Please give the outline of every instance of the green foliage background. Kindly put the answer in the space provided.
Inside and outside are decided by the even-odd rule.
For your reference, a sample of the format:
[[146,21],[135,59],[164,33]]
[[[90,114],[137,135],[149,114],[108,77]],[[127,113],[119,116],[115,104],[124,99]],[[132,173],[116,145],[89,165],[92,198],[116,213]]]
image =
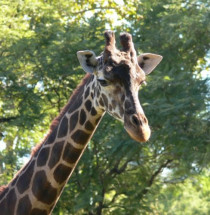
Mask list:
[[142,89],[139,94],[141,103],[149,120],[152,130],[152,137],[149,142],[143,144],[135,143],[125,132],[121,123],[106,115],[102,121],[72,177],[65,189],[53,213],[55,215],[74,214],[72,215],[95,214],[113,215],[164,214],[210,214],[210,193],[209,166],[210,160],[209,81],[203,71],[209,74],[210,22],[210,6],[208,0],[143,0],[139,1],[129,0],[114,1],[108,0],[14,0],[0,0],[0,163],[0,184],[8,183],[29,156],[33,146],[40,142],[48,130],[50,122],[58,113],[84,75],[76,57],[76,51],[87,49],[94,50],[96,54],[100,54],[104,46],[103,31],[108,28],[114,30],[118,36],[121,31],[127,31],[131,33],[138,53],[151,52],[163,55],[164,59],[155,71],[148,78],[148,85]]

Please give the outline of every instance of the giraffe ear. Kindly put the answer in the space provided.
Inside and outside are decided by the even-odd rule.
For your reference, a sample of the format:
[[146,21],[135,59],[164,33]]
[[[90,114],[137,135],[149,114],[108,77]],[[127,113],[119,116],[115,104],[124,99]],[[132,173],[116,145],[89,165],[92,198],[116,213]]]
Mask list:
[[82,51],[78,51],[77,54],[78,59],[80,63],[80,64],[84,70],[85,72],[89,73],[93,73],[95,71],[97,64],[97,60],[96,56],[94,52],[89,50],[86,50]]
[[150,74],[161,61],[163,57],[159,55],[149,53],[145,53],[137,57],[138,63],[141,68],[142,68],[146,75]]

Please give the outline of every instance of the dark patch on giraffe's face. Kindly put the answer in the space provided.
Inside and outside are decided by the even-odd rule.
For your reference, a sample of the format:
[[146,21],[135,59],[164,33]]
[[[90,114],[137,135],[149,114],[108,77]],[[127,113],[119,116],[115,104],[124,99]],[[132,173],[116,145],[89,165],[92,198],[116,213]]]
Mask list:
[[65,165],[61,164],[59,164],[56,168],[53,174],[56,181],[60,184],[61,184],[67,180],[72,170],[73,169]]
[[58,127],[56,127],[50,134],[46,142],[46,144],[52,144],[55,140],[57,135],[57,131]]
[[75,131],[71,137],[75,143],[76,142],[78,144],[79,144],[83,145],[87,143],[90,136],[91,135],[87,133],[82,130],[78,129],[79,130]]
[[32,161],[28,167],[25,171],[19,178],[17,182],[17,188],[19,193],[21,194],[29,188],[32,176],[34,172],[34,169],[35,161]]
[[90,87],[88,87],[85,92],[85,98],[84,96],[85,100],[88,96],[90,92]]
[[69,163],[75,163],[78,159],[82,151],[82,149],[77,149],[69,143],[68,142],[65,148],[63,156],[63,160],[64,160]]
[[59,142],[55,143],[52,149],[49,162],[48,165],[51,169],[52,168],[57,164],[60,159],[64,143],[64,141]]
[[87,121],[85,124],[85,129],[91,131],[95,130],[94,129],[94,127],[90,121]]
[[49,155],[49,148],[42,148],[37,159],[37,166],[39,167],[40,166],[44,166],[46,163],[48,159]]
[[69,121],[70,127],[70,131],[73,131],[75,127],[78,122],[78,117],[79,113],[77,110],[71,117]]
[[48,215],[48,212],[46,210],[38,209],[39,208],[35,208],[31,211],[30,215]]
[[35,175],[32,185],[32,191],[35,197],[40,201],[46,204],[51,204],[56,200],[57,196],[57,189],[53,187],[52,186],[47,179],[47,178],[46,174],[44,170],[38,171]]
[[124,102],[125,98],[125,94],[122,94],[121,98],[122,104]]
[[11,214],[15,214],[14,212],[17,200],[17,196],[16,195],[14,187],[13,189],[11,189],[6,197],[0,204],[0,214],[6,214],[10,215]]
[[19,200],[17,211],[17,215],[25,215],[30,214],[32,207],[31,203],[29,199],[28,195],[27,195],[23,197]]
[[81,108],[80,115],[80,120],[79,121],[82,126],[86,120],[86,114],[84,110],[82,109]]
[[[125,88],[129,88],[131,84],[131,75],[132,66],[131,66],[129,61],[125,60],[123,60],[117,64],[115,62],[113,66],[113,62],[110,58],[110,60],[108,64],[104,69],[104,78],[112,82],[113,83],[119,83]],[[120,90],[121,92],[122,87],[116,87],[114,91],[115,91],[115,93]],[[106,69],[107,67],[108,69],[108,70]]]
[[131,115],[135,113],[136,111],[133,104],[128,100],[126,100],[124,105],[125,107],[125,112],[126,114]]
[[91,101],[89,100],[88,99],[85,103],[85,106],[88,112],[90,112],[92,105]]
[[61,122],[58,133],[58,138],[61,138],[67,135],[68,129],[68,120],[66,116],[64,116]]

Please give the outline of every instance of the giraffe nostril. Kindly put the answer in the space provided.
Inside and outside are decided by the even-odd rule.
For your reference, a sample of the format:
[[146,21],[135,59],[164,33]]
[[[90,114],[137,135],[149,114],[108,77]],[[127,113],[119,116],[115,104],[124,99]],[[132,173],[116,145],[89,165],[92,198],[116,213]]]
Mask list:
[[143,122],[146,124],[148,124],[148,121],[146,117],[143,117]]
[[139,126],[141,123],[137,116],[135,115],[133,115],[132,118],[132,122],[135,126]]

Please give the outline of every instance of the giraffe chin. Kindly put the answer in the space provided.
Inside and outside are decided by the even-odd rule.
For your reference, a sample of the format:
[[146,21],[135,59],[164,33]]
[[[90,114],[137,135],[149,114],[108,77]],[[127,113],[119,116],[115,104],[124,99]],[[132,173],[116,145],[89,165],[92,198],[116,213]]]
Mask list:
[[125,129],[132,139],[138,142],[147,142],[149,139],[151,135],[151,131],[148,125],[144,126],[142,126],[137,129],[136,129],[135,133],[133,130],[134,129],[129,126],[125,126]]

